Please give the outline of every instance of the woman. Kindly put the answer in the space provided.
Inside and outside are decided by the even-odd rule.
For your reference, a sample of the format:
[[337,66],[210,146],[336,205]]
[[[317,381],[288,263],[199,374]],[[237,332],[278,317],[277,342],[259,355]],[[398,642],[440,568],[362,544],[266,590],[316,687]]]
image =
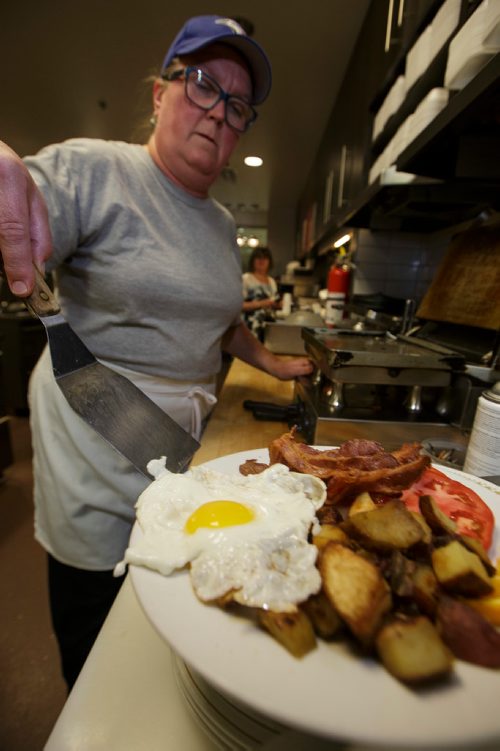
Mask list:
[[[279,378],[288,379],[312,370],[307,358],[284,361],[263,348],[241,321],[241,273],[233,218],[207,195],[244,131],[256,117],[254,106],[267,98],[272,80],[266,53],[232,20],[215,16],[190,18],[172,43],[153,88],[153,131],[146,145],[78,138],[51,146],[23,162],[4,144],[0,152],[0,246],[11,291],[26,297],[33,287],[32,261],[54,273],[63,314],[97,358],[129,378],[184,427],[199,437],[202,423],[215,402],[215,378],[220,366],[222,349]],[[48,553],[52,617],[68,686],[72,686],[122,582],[111,574],[116,563],[122,559],[134,518],[134,503],[147,482],[71,410],[56,385],[47,349],[34,371],[30,386],[30,408],[34,455],[35,503],[35,536]]]
[[273,264],[271,251],[266,247],[254,248],[249,260],[249,271],[243,274],[243,311],[245,321],[252,332],[262,341],[264,333],[265,320],[274,320],[273,311],[279,307],[277,282],[269,274]]

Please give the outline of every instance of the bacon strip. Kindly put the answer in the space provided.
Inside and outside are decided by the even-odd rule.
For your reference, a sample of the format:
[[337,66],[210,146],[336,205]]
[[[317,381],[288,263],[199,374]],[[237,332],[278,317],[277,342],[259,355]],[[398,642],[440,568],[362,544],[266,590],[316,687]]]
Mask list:
[[254,459],[247,459],[239,468],[240,473],[245,476],[259,474],[270,466],[267,464],[261,463]]
[[374,441],[356,439],[344,442],[338,449],[319,450],[295,440],[295,428],[271,443],[269,450],[271,464],[279,462],[284,464],[294,471],[311,474],[324,480],[327,485],[327,497],[330,503],[342,503],[364,491],[385,496],[398,496],[418,478],[430,462],[430,458],[421,453],[421,445],[417,443],[405,444],[392,453],[385,451],[382,445]]

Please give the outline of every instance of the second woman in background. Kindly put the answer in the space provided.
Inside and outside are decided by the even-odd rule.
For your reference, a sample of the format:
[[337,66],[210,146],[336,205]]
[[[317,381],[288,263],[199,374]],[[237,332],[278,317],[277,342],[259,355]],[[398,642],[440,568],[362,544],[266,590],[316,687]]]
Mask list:
[[279,300],[277,283],[269,273],[273,264],[271,251],[266,247],[258,247],[252,253],[249,260],[249,271],[243,274],[243,312],[245,321],[254,335],[262,341],[264,334],[264,321],[274,320],[273,311],[281,307]]

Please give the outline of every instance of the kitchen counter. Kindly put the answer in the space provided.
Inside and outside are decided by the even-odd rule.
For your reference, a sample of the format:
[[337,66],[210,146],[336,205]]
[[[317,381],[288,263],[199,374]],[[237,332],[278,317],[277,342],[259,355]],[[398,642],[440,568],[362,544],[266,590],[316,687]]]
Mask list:
[[[200,726],[179,689],[173,652],[151,625],[136,597],[131,580],[127,577],[76,683],[54,727],[45,747],[46,751],[169,751],[214,751],[219,748]],[[293,400],[293,383],[279,381],[239,361],[234,361],[221,391],[219,401],[209,422],[193,464],[199,464],[219,456],[266,446],[275,438],[288,430],[287,424],[279,422],[258,422],[241,404],[246,399],[271,401],[285,405]],[[259,747],[277,751],[322,751],[326,748],[339,751],[347,746],[308,738],[292,730]],[[350,751],[369,751],[358,747],[349,746]]]

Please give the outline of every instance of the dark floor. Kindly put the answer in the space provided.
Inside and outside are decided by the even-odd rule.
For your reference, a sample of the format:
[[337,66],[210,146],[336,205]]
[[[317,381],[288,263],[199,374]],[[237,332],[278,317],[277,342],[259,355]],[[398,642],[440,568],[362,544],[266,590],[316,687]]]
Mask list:
[[29,423],[27,418],[13,417],[8,421],[14,457],[14,463],[4,471],[0,484],[0,610],[2,614],[0,628],[0,751],[41,751],[66,698],[65,684],[61,676],[56,642],[51,628],[48,603],[45,553],[33,538],[32,477]]

